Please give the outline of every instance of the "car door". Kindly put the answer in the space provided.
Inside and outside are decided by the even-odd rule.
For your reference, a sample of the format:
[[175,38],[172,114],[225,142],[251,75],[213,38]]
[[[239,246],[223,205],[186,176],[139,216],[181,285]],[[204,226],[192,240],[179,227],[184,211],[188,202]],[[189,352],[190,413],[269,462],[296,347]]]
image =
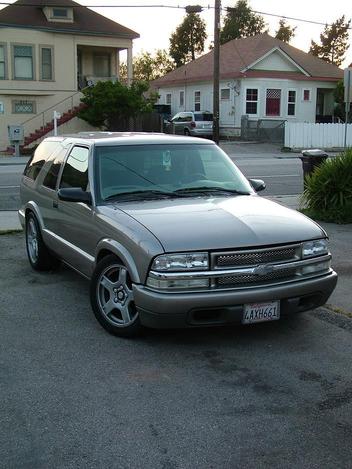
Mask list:
[[[97,234],[93,224],[94,211],[92,206],[81,202],[67,202],[57,199],[57,204],[53,207],[56,212],[55,221],[53,230],[60,240],[60,257],[85,275],[90,276],[92,267],[94,262],[94,253],[97,240]],[[80,187],[85,191],[90,191],[90,187],[88,173],[89,147],[81,145],[74,145],[71,150],[65,163],[62,172],[58,188]]]

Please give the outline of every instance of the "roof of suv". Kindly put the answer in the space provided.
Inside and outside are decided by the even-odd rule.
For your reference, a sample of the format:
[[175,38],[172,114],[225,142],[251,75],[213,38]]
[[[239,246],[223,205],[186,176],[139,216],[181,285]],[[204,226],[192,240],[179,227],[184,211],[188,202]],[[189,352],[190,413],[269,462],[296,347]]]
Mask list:
[[203,144],[214,144],[212,141],[199,138],[186,136],[165,134],[161,133],[133,132],[80,132],[82,133],[64,135],[56,137],[49,137],[44,141],[74,141],[78,143],[93,143],[98,146],[114,145],[149,144],[188,144],[192,143]]

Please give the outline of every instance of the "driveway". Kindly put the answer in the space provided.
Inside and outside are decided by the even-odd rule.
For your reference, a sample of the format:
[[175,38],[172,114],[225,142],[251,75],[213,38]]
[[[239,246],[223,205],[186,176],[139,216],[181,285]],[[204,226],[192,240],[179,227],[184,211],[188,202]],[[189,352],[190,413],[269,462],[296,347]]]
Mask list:
[[32,271],[25,256],[23,235],[0,236],[1,327],[0,332],[0,468],[17,468],[149,468],[153,469],[210,468],[346,468],[351,466],[352,406],[352,322],[345,317],[317,310],[286,321],[243,327],[172,331],[147,331],[140,339],[128,340],[109,336],[97,323],[90,309],[87,282],[73,272],[63,267],[55,273],[41,274]]

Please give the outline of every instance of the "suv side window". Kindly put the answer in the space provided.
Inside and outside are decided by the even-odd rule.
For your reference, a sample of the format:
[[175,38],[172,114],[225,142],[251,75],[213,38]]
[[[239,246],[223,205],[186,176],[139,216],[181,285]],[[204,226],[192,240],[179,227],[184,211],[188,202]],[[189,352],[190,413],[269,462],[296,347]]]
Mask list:
[[60,184],[60,188],[80,187],[85,191],[87,190],[88,182],[88,159],[89,149],[86,147],[74,146],[71,151],[69,156],[65,164],[62,175]]
[[35,180],[39,174],[44,164],[53,153],[53,152],[57,150],[60,145],[60,142],[50,141],[45,141],[40,144],[36,150],[33,156],[29,161],[25,169],[23,174],[30,179]]
[[45,177],[42,185],[50,189],[55,190],[58,177],[60,169],[67,151],[67,148],[63,147],[61,147],[55,155],[50,167]]

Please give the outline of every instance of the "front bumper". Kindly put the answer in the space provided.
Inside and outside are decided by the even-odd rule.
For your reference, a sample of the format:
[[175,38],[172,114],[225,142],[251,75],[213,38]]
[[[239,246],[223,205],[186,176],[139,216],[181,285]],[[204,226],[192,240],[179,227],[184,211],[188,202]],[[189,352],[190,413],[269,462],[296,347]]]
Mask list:
[[246,289],[182,293],[160,293],[141,285],[133,285],[135,303],[140,316],[141,323],[146,326],[156,328],[179,328],[229,324],[230,323],[241,323],[244,305],[248,303],[267,302],[280,299],[280,306],[281,316],[290,315],[312,309],[324,305],[335,288],[337,280],[337,274],[332,270],[323,276],[285,284]]

